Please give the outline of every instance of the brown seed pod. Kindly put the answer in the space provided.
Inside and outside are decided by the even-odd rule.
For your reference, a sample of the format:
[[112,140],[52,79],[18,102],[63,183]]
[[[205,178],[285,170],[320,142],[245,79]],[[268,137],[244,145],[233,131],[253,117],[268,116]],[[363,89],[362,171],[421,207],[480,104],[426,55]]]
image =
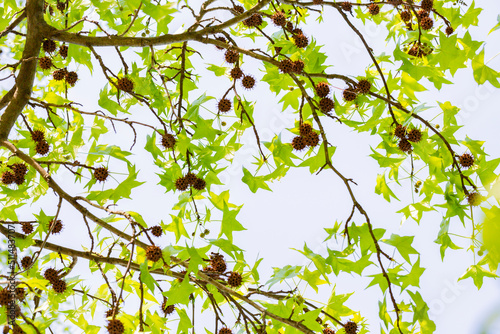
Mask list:
[[76,83],[78,79],[78,76],[76,72],[72,71],[71,72],[67,72],[65,78],[66,81],[69,85],[74,86]]
[[11,302],[12,298],[11,294],[8,288],[5,288],[0,291],[0,305],[2,306],[6,306]]
[[217,105],[219,112],[224,113],[228,112],[231,108],[232,104],[230,100],[226,98],[222,98],[218,103]]
[[232,271],[230,274],[227,281],[229,286],[237,288],[237,287],[241,286],[242,282],[242,277],[240,273]]
[[474,163],[474,157],[473,155],[468,153],[464,153],[459,157],[459,161],[462,167],[466,168],[470,168]]
[[272,17],[273,24],[277,26],[281,27],[285,26],[287,21],[286,20],[285,14],[282,12],[275,12]]
[[282,73],[289,73],[293,72],[294,68],[294,63],[289,59],[285,59],[287,58],[280,60],[279,68]]
[[58,271],[53,268],[49,268],[45,270],[44,274],[44,278],[50,282],[52,284],[58,280],[59,280]]
[[319,106],[322,112],[326,114],[327,113],[334,109],[334,102],[331,98],[327,97],[323,98],[322,98],[319,103]]
[[206,185],[206,184],[205,180],[201,179],[202,178],[197,178],[193,185],[193,188],[197,190],[201,190],[205,189]]
[[319,134],[313,131],[308,134],[304,136],[304,140],[307,146],[312,147],[316,147],[319,143]]
[[18,300],[23,301],[25,299],[26,295],[26,289],[21,287],[18,287],[15,289],[16,293],[16,297]]
[[21,265],[23,269],[27,269],[32,263],[32,258],[30,256],[26,256],[24,257],[23,257],[21,261]]
[[378,4],[372,4],[368,6],[369,12],[372,15],[378,15],[380,11],[380,8]]
[[34,130],[31,135],[32,140],[36,142],[43,141],[45,139],[45,135],[43,131],[39,130]]
[[10,331],[10,327],[7,325],[5,325],[3,329],[3,334],[8,334]]
[[410,152],[412,148],[412,147],[411,143],[406,139],[405,138],[401,139],[398,145],[399,149],[404,152]]
[[400,13],[401,20],[405,22],[409,22],[410,21],[412,16],[410,11],[406,10]]
[[320,97],[325,97],[329,94],[330,90],[330,88],[327,82],[323,81],[319,82],[318,82],[315,87],[316,94]]
[[44,156],[48,154],[50,148],[48,143],[44,140],[43,140],[36,143],[35,150],[37,154]]
[[294,36],[294,41],[295,45],[299,48],[306,48],[309,43],[308,38],[303,34],[298,34]]
[[219,334],[232,334],[232,330],[231,329],[227,327],[224,327],[220,329],[218,333]]
[[161,259],[162,255],[162,251],[160,247],[152,245],[153,246],[149,246],[146,250],[146,255],[147,259],[153,262],[156,262]]
[[260,26],[263,22],[263,21],[262,17],[260,13],[254,13],[254,14],[242,22],[248,27],[256,27]]
[[289,22],[287,22],[285,26],[285,29],[289,31],[293,31],[294,27],[293,29],[293,23]]
[[235,63],[238,61],[239,57],[239,52],[235,50],[231,49],[228,49],[225,53],[225,61],[228,63]]
[[323,329],[323,334],[335,334],[335,331],[332,329],[328,327]]
[[357,86],[358,91],[362,94],[366,94],[370,91],[371,87],[371,83],[367,80],[365,79],[358,81],[356,88]]
[[231,69],[230,74],[231,77],[236,80],[241,78],[243,75],[243,73],[240,67],[235,67]]
[[171,134],[167,134],[169,133],[162,135],[162,146],[166,149],[174,148],[176,141],[175,137]]
[[299,74],[301,74],[303,72],[305,65],[304,61],[300,60],[297,60],[293,62],[293,72]]
[[422,138],[422,134],[420,130],[418,129],[411,129],[408,133],[408,141],[410,141],[416,143],[420,142],[421,138]]
[[163,313],[164,311],[165,316],[167,316],[171,314],[175,311],[175,305],[167,305],[168,299],[169,298],[164,297],[164,300],[161,306]]
[[27,166],[23,163],[15,163],[10,166],[10,168],[13,170],[15,175],[19,175],[24,177],[27,174],[28,170]]
[[[52,234],[57,234],[61,232],[63,228],[63,224],[61,220],[59,219],[54,223],[54,219],[52,219],[49,223],[48,230],[52,229]],[[53,229],[52,226],[52,225],[54,225]]]
[[346,333],[347,334],[356,334],[357,332],[358,326],[355,322],[351,321],[349,321],[344,325],[344,329]]
[[65,281],[61,279],[59,279],[52,283],[52,284],[54,291],[59,294],[63,293],[66,291],[67,285]]
[[223,256],[223,255],[216,253],[212,253],[211,257],[210,258],[210,265],[214,271],[221,273],[221,274],[225,272],[227,268],[226,262]]
[[353,11],[352,10],[352,4],[350,2],[346,1],[345,1],[341,3],[341,6],[342,10],[349,12]]
[[121,90],[129,93],[133,92],[134,84],[130,79],[126,77],[122,77],[117,80],[117,88]]
[[22,230],[25,235],[28,235],[32,233],[34,229],[32,224],[29,222],[23,222],[22,225]]
[[162,230],[161,226],[157,225],[151,228],[151,232],[155,237],[159,237],[163,234],[163,230]]
[[429,12],[433,9],[433,0],[422,0],[421,4],[421,8],[426,11]]
[[197,179],[197,176],[193,173],[190,172],[186,174],[185,178],[189,185],[193,185]]
[[24,175],[16,174],[14,174],[14,182],[16,185],[20,185],[24,183],[25,182],[25,178]]
[[484,201],[484,197],[479,193],[477,192],[473,192],[468,194],[467,198],[469,205],[474,206],[478,206]]
[[59,53],[62,58],[67,58],[68,54],[68,46],[66,45],[62,45],[59,49]]
[[58,1],[56,5],[56,7],[60,12],[64,12],[65,8],[66,10],[66,6],[65,2],[61,1]]
[[405,138],[407,133],[406,127],[405,127],[400,124],[398,124],[395,129],[394,131],[394,135],[399,138]]
[[175,183],[175,186],[177,190],[184,191],[188,188],[189,184],[185,179],[184,177],[181,177],[177,179]]
[[97,181],[102,182],[106,181],[106,180],[108,177],[109,173],[107,168],[105,167],[99,167],[94,170],[94,176]]
[[[227,43],[227,41],[225,37],[223,36],[218,36],[217,35],[216,40],[220,41],[224,43]],[[222,50],[225,48],[216,45],[216,47],[218,50]]]
[[312,128],[311,124],[307,123],[302,123],[299,128],[300,135],[304,136],[312,132]]
[[49,57],[46,56],[44,57],[39,58],[39,66],[42,70],[46,70],[50,69],[53,65],[52,63],[52,59]]
[[252,89],[255,85],[255,79],[250,75],[245,75],[242,80],[242,84],[244,88],[248,90]]
[[427,30],[433,29],[432,28],[434,24],[434,21],[429,17],[423,17],[420,22],[422,29]]
[[343,99],[348,102],[356,99],[356,95],[355,91],[354,91],[349,88],[343,91]]
[[446,26],[445,32],[447,36],[448,34],[448,36],[452,34],[454,31],[453,27],[449,26],[447,28]]
[[425,18],[423,17],[427,17],[429,16],[429,12],[424,10],[425,9],[421,9],[417,11],[417,14],[420,19]]
[[47,39],[42,42],[42,46],[43,50],[47,53],[51,53],[55,51],[57,46],[56,47],[56,43],[53,40]]
[[302,34],[303,36],[303,32],[300,28],[296,28],[294,29],[293,29],[292,33],[293,35],[297,35]]
[[9,171],[4,171],[2,175],[1,182],[5,185],[9,185],[15,182],[15,176],[13,172]]
[[297,151],[301,151],[302,150],[306,147],[306,143],[305,142],[304,137],[300,136],[295,136],[297,137],[294,137],[291,144],[293,149]]
[[61,81],[61,80],[65,79],[67,71],[66,69],[58,69],[53,72],[53,79],[57,81]]
[[125,330],[123,323],[120,320],[116,319],[110,319],[106,327],[107,331],[108,329],[108,334],[123,334]]
[[233,10],[237,12],[239,14],[245,13],[244,12],[245,10],[243,6],[237,5],[236,4],[233,8]]

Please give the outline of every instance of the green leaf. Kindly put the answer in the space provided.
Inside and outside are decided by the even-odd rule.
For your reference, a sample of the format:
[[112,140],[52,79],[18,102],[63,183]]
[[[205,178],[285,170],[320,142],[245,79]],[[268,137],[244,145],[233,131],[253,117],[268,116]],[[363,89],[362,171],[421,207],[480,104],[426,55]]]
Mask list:
[[382,240],[383,242],[392,246],[396,247],[398,251],[405,260],[409,263],[411,263],[409,254],[419,254],[411,245],[413,241],[414,237],[412,236],[399,236],[395,234],[392,234],[390,239],[384,239]]
[[494,278],[498,277],[496,274],[486,270],[480,266],[478,265],[471,265],[467,270],[458,280],[462,280],[468,278],[472,278],[478,290],[482,287],[484,277],[490,277]]

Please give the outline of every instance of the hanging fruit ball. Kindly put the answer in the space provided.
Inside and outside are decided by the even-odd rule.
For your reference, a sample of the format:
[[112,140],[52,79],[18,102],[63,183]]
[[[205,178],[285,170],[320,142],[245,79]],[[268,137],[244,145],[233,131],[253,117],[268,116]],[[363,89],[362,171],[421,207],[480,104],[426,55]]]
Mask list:
[[160,247],[152,245],[153,246],[149,246],[146,250],[146,258],[151,261],[154,262],[156,262],[161,259],[162,255],[162,251]]
[[176,141],[175,137],[171,134],[167,134],[169,133],[162,135],[162,146],[166,149],[170,149],[174,147],[176,142]]
[[106,181],[106,180],[108,177],[109,173],[107,168],[105,167],[99,167],[94,170],[94,176],[97,181],[102,182]]
[[474,163],[474,157],[473,155],[468,153],[465,153],[459,157],[459,161],[462,167],[466,168],[470,168]]

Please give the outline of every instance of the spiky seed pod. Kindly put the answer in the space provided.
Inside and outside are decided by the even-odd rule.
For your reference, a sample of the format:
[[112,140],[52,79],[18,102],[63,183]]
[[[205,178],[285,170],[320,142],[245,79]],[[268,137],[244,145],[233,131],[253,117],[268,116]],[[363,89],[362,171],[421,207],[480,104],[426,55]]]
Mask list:
[[417,14],[421,20],[423,18],[425,17],[428,17],[429,16],[429,12],[428,12],[423,9],[421,9],[417,11]]
[[105,313],[105,318],[108,318],[113,316],[113,313],[114,309],[112,308],[110,309],[108,309]]
[[277,26],[282,27],[286,25],[286,18],[283,12],[275,12],[272,17],[273,24]]
[[418,129],[411,129],[408,133],[408,141],[410,141],[416,143],[420,142],[421,138],[422,138],[422,134],[420,130]]
[[237,5],[236,4],[233,8],[233,10],[237,12],[238,14],[242,14],[245,10],[243,6]]
[[370,91],[371,87],[371,83],[367,80],[365,79],[358,81],[356,88],[357,86],[357,88],[361,94],[366,94]]
[[68,54],[68,46],[66,45],[62,45],[59,49],[59,54],[60,54],[62,58],[67,58]]
[[311,147],[315,147],[318,145],[319,141],[319,134],[313,131],[311,132],[305,136],[304,137],[305,142],[307,146]]
[[147,259],[153,262],[156,262],[161,259],[162,255],[162,251],[160,247],[152,245],[153,246],[149,246],[146,250],[146,255]]
[[48,154],[50,148],[48,143],[44,140],[43,140],[36,143],[35,150],[37,154],[44,156]]
[[224,273],[226,271],[227,267],[226,262],[223,255],[216,253],[212,253],[210,257],[210,265],[213,269],[215,271],[220,273]]
[[356,99],[356,94],[353,90],[347,89],[346,88],[343,92],[343,99],[348,102]]
[[52,283],[52,284],[54,291],[59,294],[63,293],[66,291],[67,285],[65,281],[61,279],[59,279]]
[[226,98],[222,98],[218,103],[217,105],[219,112],[224,113],[228,112],[231,108],[232,105],[230,100]]
[[[216,40],[220,41],[224,43],[228,42],[227,41],[225,37],[223,36],[219,36],[215,38],[217,39]],[[225,48],[216,45],[216,47],[218,50],[222,50]]]
[[67,70],[65,69],[58,69],[53,72],[53,79],[57,81],[61,81],[61,80],[65,79],[66,74]]
[[166,149],[174,148],[176,141],[175,137],[171,134],[167,134],[169,133],[162,135],[162,146]]
[[344,2],[342,2],[341,5],[342,10],[350,12],[352,11],[352,4],[350,2],[346,1]]
[[201,190],[205,189],[206,185],[206,184],[205,180],[201,179],[202,178],[197,178],[193,185],[193,188],[197,190]]
[[32,224],[29,222],[23,222],[22,225],[22,230],[24,234],[28,235],[32,233],[34,229]]
[[323,81],[322,82],[318,82],[315,87],[316,94],[320,97],[325,97],[329,94],[330,90],[330,88],[327,82]]
[[413,46],[413,47],[409,49],[408,54],[411,56],[416,57],[420,57],[421,55],[421,53],[418,46],[417,45]]
[[46,57],[41,57],[39,60],[39,66],[42,70],[46,70],[50,69],[53,65],[52,63],[52,59],[50,57],[44,56]]
[[45,139],[45,135],[43,131],[39,130],[34,130],[31,135],[32,140],[36,142],[39,142],[44,140]]
[[307,123],[302,123],[299,128],[300,135],[304,136],[312,132],[312,128],[311,124]]
[[293,62],[293,72],[299,74],[301,74],[303,72],[305,65],[304,61],[300,60],[297,60]]
[[399,143],[398,146],[400,150],[404,152],[408,152],[411,151],[412,147],[411,143],[406,139],[404,138],[402,138]]
[[121,90],[129,93],[133,91],[134,85],[134,83],[130,79],[126,77],[122,77],[117,80],[117,88]]
[[94,170],[94,177],[97,181],[102,182],[106,181],[106,180],[108,177],[109,173],[107,168],[105,167],[99,167]]
[[422,0],[421,4],[421,8],[425,10],[426,11],[430,12],[432,10],[433,6],[433,0]]
[[10,171],[5,171],[2,175],[2,176],[1,180],[4,185],[9,185],[13,183],[15,179],[15,174]]
[[232,330],[231,329],[227,327],[224,327],[220,329],[218,333],[219,334],[232,334]]
[[303,33],[302,29],[298,28],[294,28],[296,29],[293,29],[292,34],[295,35],[303,34]]
[[294,41],[295,45],[299,48],[306,48],[309,43],[308,38],[303,34],[298,34],[294,36]]
[[175,308],[175,305],[167,305],[168,299],[167,297],[164,297],[161,307],[162,311],[164,312],[165,316],[169,315],[174,312]]
[[74,86],[76,83],[78,79],[78,74],[76,72],[72,71],[71,72],[67,72],[65,78],[66,81],[69,85]]
[[243,75],[243,73],[240,67],[235,67],[231,69],[230,74],[231,77],[236,80],[241,78]]
[[289,59],[285,59],[287,58],[280,60],[279,68],[282,73],[289,73],[293,72],[294,68],[294,66],[293,62]]
[[323,334],[335,334],[335,331],[332,329],[328,327],[323,329]]
[[299,151],[303,150],[306,146],[305,140],[304,137],[300,136],[295,136],[297,137],[294,137],[291,144],[293,149],[297,151]]
[[11,294],[9,290],[10,289],[5,288],[0,291],[0,305],[2,306],[6,306],[10,303],[11,299]]
[[190,172],[186,174],[185,178],[189,185],[193,185],[197,179],[197,176],[193,173]]
[[18,175],[25,176],[28,170],[27,166],[25,164],[21,163],[15,163],[9,167],[11,167],[11,168],[17,176]]
[[61,1],[58,1],[56,5],[56,7],[60,12],[64,12],[65,8],[66,10],[66,6],[65,2]]
[[467,198],[469,205],[474,206],[479,206],[484,200],[483,196],[480,193],[476,192],[471,192],[473,193],[469,193]]
[[285,29],[289,31],[293,31],[294,27],[293,29],[293,23],[289,22],[287,22],[285,28]]
[[344,329],[346,333],[347,334],[356,334],[357,332],[358,326],[355,322],[351,321],[349,321],[344,325]]
[[160,237],[163,233],[163,231],[161,227],[162,226],[156,225],[158,226],[153,226],[151,229],[151,233],[156,237]]
[[49,268],[45,270],[44,274],[44,278],[50,282],[52,284],[58,280],[59,280],[58,273],[54,268]]
[[[63,228],[63,224],[61,220],[59,219],[54,223],[54,219],[49,222],[48,230],[52,229],[52,235],[53,234],[57,234],[61,232]],[[52,225],[54,225],[53,229],[52,226]]]
[[56,49],[56,44],[53,40],[47,39],[42,42],[42,46],[43,50],[47,53],[51,53],[55,51]]
[[21,185],[25,182],[25,178],[24,175],[16,174],[14,176],[14,183],[17,185]]
[[331,98],[327,97],[320,99],[319,106],[320,108],[323,113],[329,113],[334,107],[334,102]]
[[434,24],[434,21],[429,17],[423,17],[420,22],[422,29],[427,30],[433,29],[432,28]]
[[23,301],[25,299],[26,295],[26,289],[21,287],[18,287],[15,289],[16,293],[16,297],[18,300]]
[[380,8],[378,4],[372,4],[368,6],[369,12],[372,15],[378,15],[380,11]]
[[232,49],[228,49],[225,53],[225,61],[228,63],[235,63],[238,61],[239,57],[239,52]]
[[465,153],[459,157],[459,161],[462,167],[466,168],[470,168],[474,163],[474,157],[473,155],[468,153]]
[[29,267],[32,263],[32,258],[30,256],[26,256],[22,258],[21,263],[23,269],[25,269]]
[[255,79],[250,75],[245,75],[242,80],[242,84],[245,89],[249,90],[253,88],[255,84]]
[[244,25],[245,25],[248,27],[257,27],[261,25],[263,21],[262,17],[260,13],[254,13],[253,15],[243,21]]
[[10,327],[7,325],[5,325],[3,329],[3,334],[8,334],[10,330]]
[[405,138],[407,133],[406,127],[405,127],[400,124],[398,124],[395,129],[394,131],[394,135],[399,138]]
[[112,319],[111,321],[110,319],[106,327],[106,330],[107,328],[109,334],[123,334],[125,330],[123,323],[118,319]]
[[454,31],[453,27],[449,26],[445,29],[446,36],[447,34],[448,36],[452,34]]
[[181,177],[177,179],[175,183],[175,186],[177,190],[184,191],[188,188],[189,184],[185,179],[184,177]]
[[410,11],[406,10],[400,13],[401,20],[405,22],[409,22],[410,21],[412,16]]
[[229,286],[237,288],[237,287],[241,286],[242,282],[242,277],[240,273],[236,272],[231,272],[229,277],[227,281]]

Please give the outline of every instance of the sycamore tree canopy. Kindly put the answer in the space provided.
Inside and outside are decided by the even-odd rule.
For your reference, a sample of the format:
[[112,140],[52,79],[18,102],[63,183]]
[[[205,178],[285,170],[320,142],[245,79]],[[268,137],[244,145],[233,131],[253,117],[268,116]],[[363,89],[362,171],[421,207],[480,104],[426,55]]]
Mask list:
[[[4,250],[0,304],[4,333],[156,333],[335,333],[438,333],[419,283],[425,270],[413,236],[393,233],[400,221],[379,221],[369,213],[346,163],[334,156],[343,149],[342,142],[333,140],[332,125],[372,137],[371,158],[381,167],[370,195],[390,201],[384,210],[397,211],[401,218],[422,222],[430,212],[439,212],[442,219],[425,222],[440,227],[438,235],[425,235],[440,246],[439,256],[444,262],[452,249],[475,254],[460,279],[470,279],[479,288],[496,274],[500,260],[500,220],[498,167],[500,159],[486,154],[483,141],[456,134],[459,129],[468,131],[453,100],[425,104],[421,92],[436,92],[453,84],[458,71],[479,85],[500,88],[499,73],[487,64],[485,41],[474,39],[467,29],[484,24],[478,19],[482,10],[474,1],[448,0],[331,1],[315,0],[208,0],[204,1],[94,0],[1,0],[0,13],[0,188],[0,226]],[[326,175],[343,186],[334,190],[349,199],[347,214],[332,211],[322,232],[329,245],[321,254],[307,244],[296,246],[306,265],[272,266],[272,276],[262,276],[261,258],[248,258],[234,236],[245,234],[252,223],[239,218],[243,203],[233,203],[225,172],[237,176],[255,196],[273,189],[273,181],[286,182],[289,171],[303,168],[314,175]],[[371,303],[379,306],[379,319],[367,318],[364,306],[348,302],[352,294],[336,293],[347,273],[378,289]],[[344,64],[334,64],[337,34],[349,34],[366,56],[362,69],[346,73]],[[262,114],[275,111],[289,118],[283,130],[261,123]],[[161,208],[153,212],[132,206],[136,198],[162,202]],[[237,155],[249,146],[247,139],[251,137],[253,158],[241,163]],[[368,38],[363,27],[377,25],[383,33]],[[452,232],[457,225],[464,227],[467,239]],[[409,188],[414,197],[400,196],[398,188]],[[495,35],[500,24],[483,29]],[[257,107],[260,99],[266,99],[267,108]],[[317,39],[312,30],[331,37]],[[268,96],[251,94],[261,88]],[[6,270],[13,260],[15,271]]]

